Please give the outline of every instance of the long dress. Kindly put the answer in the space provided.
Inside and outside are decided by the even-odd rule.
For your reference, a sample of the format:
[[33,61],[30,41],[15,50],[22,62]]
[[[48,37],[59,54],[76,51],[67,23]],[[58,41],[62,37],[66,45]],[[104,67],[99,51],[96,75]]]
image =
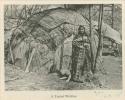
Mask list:
[[85,72],[89,72],[91,69],[91,61],[90,54],[91,56],[90,48],[90,44],[88,36],[84,36],[82,37],[79,35],[75,37],[72,44],[72,72],[71,70],[72,74],[72,79],[78,81],[82,81],[82,76],[83,76]]

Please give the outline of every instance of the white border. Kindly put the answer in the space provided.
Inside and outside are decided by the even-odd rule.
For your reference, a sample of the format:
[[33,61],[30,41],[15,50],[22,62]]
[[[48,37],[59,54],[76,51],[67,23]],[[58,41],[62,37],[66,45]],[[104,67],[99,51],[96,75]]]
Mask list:
[[[118,4],[122,4],[122,12],[123,12],[125,12],[125,4],[124,0],[2,0],[2,2],[0,5],[0,59],[1,57],[0,64],[0,99],[3,100],[38,100],[42,99],[41,100],[45,99],[46,100],[50,100],[55,99],[53,100],[60,99],[65,99],[70,100],[68,99],[75,100],[85,100],[83,99],[89,100],[93,100],[91,99],[98,100],[106,100],[104,99],[111,100],[123,100],[125,96],[125,85],[124,87],[125,81],[125,73],[124,62],[125,52],[124,54],[125,46],[125,35],[123,34],[125,31],[125,27],[124,29],[125,23],[125,14],[123,13],[122,14],[122,38],[122,46],[123,56],[122,60],[123,64],[123,89],[121,90],[79,90],[65,91],[67,90],[61,91],[25,91],[14,91],[12,92],[8,91],[4,91],[4,55],[4,15],[4,5],[7,4],[22,4],[20,5],[28,4],[26,5],[35,4],[103,4],[110,4],[114,3]],[[53,95],[73,95],[78,96],[75,98],[54,98],[50,97]]]

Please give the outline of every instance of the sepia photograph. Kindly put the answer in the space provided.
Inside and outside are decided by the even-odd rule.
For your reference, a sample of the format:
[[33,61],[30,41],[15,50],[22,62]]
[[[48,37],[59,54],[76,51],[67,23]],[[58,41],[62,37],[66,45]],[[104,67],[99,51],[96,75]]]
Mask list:
[[122,64],[122,4],[117,4],[111,3],[113,4],[48,4],[16,5],[12,4],[4,5],[4,73],[5,81],[4,79],[5,87],[5,91],[37,91],[60,90],[122,90],[123,86],[122,81],[123,81]]

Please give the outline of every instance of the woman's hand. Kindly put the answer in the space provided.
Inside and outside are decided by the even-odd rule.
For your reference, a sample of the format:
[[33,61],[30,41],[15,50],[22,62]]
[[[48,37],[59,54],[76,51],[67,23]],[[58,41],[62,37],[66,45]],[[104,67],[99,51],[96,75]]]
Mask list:
[[90,47],[90,44],[88,43],[84,43],[84,47],[87,49],[91,48]]

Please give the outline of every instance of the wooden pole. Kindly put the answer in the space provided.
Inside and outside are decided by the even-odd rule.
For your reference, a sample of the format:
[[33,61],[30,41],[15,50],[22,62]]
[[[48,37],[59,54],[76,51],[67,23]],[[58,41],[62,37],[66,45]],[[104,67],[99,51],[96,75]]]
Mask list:
[[112,29],[114,26],[114,4],[112,4]]
[[[96,54],[96,59],[95,60],[94,68],[93,71],[95,72],[97,66],[96,65],[97,65],[97,61],[99,57],[102,56],[102,47],[103,47],[103,35],[102,35],[103,4],[100,5],[100,11],[99,11],[99,20],[98,20],[98,33],[99,33],[99,43],[98,43],[97,54]],[[99,61],[100,61],[100,60]],[[101,63],[101,62],[100,63]]]
[[62,37],[63,37],[61,45],[61,49],[60,53],[61,51],[60,58],[60,71],[62,69],[63,63],[63,55],[64,43],[64,33],[62,31]]
[[9,16],[13,17],[12,11],[13,13],[12,8],[13,8],[12,4],[10,10],[11,8],[11,15]]
[[92,21],[91,16],[92,18],[91,13],[91,9],[92,5],[89,5],[89,20],[90,24],[89,22],[90,32],[90,44],[91,56],[91,70],[94,71],[92,70],[94,65],[93,58],[92,43],[92,24],[91,19]]
[[[113,3],[111,7],[113,9],[111,10],[112,16],[112,21],[111,26],[113,29],[114,25],[114,5]],[[111,42],[112,44],[111,44],[113,48],[113,42],[114,43],[111,39]]]
[[12,49],[10,43],[10,39],[8,40],[9,42],[9,47],[11,59],[13,64],[14,64],[14,59]]

